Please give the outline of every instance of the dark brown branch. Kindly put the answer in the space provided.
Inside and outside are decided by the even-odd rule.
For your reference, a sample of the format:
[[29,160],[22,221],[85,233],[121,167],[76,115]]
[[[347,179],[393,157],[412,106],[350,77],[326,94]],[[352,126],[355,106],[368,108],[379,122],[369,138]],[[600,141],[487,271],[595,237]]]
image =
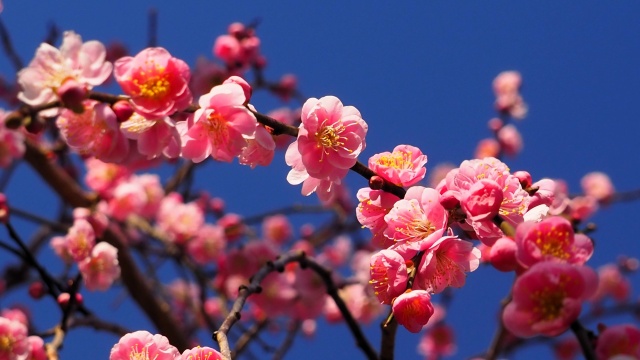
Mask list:
[[317,273],[321,278],[325,284],[329,296],[333,299],[345,320],[355,339],[357,344],[369,359],[378,359],[376,352],[371,346],[364,335],[358,323],[353,317],[338,293],[338,289],[333,281],[331,271],[306,256],[304,252],[297,251],[282,255],[276,261],[266,263],[252,278],[251,283],[247,286],[242,286],[239,290],[238,297],[234,303],[230,312],[218,330],[213,335],[214,339],[218,342],[221,351],[225,359],[231,359],[231,352],[228,341],[227,335],[232,326],[240,319],[241,311],[249,296],[260,291],[261,291],[260,284],[263,279],[272,272],[283,269],[285,265],[294,262],[298,262],[302,267],[310,269]]
[[256,339],[259,333],[267,326],[268,322],[267,320],[261,320],[254,324],[253,326],[243,333],[241,337],[235,342],[233,357],[239,356],[243,351],[247,349],[252,340]]
[[381,342],[380,359],[383,360],[394,360],[395,338],[397,330],[398,325],[396,320],[392,319],[391,321],[386,324],[381,325],[382,338]]
[[571,325],[571,329],[574,333],[579,343],[582,350],[584,356],[586,360],[596,360],[596,357],[594,347],[593,334],[583,327],[579,320],[575,320]]
[[73,207],[83,207],[90,208],[95,202],[98,197],[94,194],[87,193],[61,168],[52,163],[42,151],[33,143],[29,139],[25,140],[26,149],[24,158],[39,175],[43,180],[47,182],[62,199]]

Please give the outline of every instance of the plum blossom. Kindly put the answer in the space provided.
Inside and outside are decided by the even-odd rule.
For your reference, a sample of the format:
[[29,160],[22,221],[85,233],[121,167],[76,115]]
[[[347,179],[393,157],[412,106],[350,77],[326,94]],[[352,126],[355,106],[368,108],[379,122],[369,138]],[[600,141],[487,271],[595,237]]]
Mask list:
[[120,128],[124,135],[129,139],[136,140],[138,152],[150,159],[163,155],[169,158],[177,158],[180,154],[180,137],[173,121],[168,117],[164,117],[156,119],[148,119],[134,112],[126,121],[121,123]]
[[413,333],[418,333],[427,323],[435,311],[431,301],[431,296],[427,291],[421,290],[414,290],[412,291],[408,291],[400,295],[393,301],[392,310],[395,319],[408,330]]
[[255,138],[246,139],[246,145],[242,150],[241,154],[238,156],[240,164],[248,165],[253,169],[256,165],[267,166],[271,163],[274,156],[276,145],[274,139],[265,127],[257,123],[256,124]]
[[83,277],[87,289],[105,291],[120,277],[120,268],[117,257],[118,250],[113,246],[105,242],[100,242],[94,246],[91,252],[91,256],[79,263],[79,269]]
[[227,83],[215,87],[208,93],[199,98],[200,109],[185,122],[180,122],[176,125],[182,139],[182,151],[181,156],[196,162],[200,162],[210,156],[219,161],[230,162],[243,151],[247,144],[247,139],[255,139],[256,127],[256,118],[244,105],[246,98],[243,88],[235,83]]
[[203,265],[216,260],[222,255],[227,243],[227,241],[223,227],[217,225],[205,224],[197,231],[195,235],[187,244],[187,251],[192,257],[196,263]]
[[515,119],[522,119],[526,116],[527,110],[527,106],[524,102],[519,92],[522,82],[522,78],[519,72],[515,71],[503,71],[493,80],[493,87],[496,97],[495,106],[497,111],[507,113]]
[[91,100],[86,100],[83,102],[84,108],[84,113],[78,114],[68,109],[63,109],[55,122],[63,138],[72,149],[85,156],[93,156],[102,161],[107,162],[118,162],[123,160],[127,156],[129,149],[129,145],[128,141],[120,131],[119,126],[115,114],[107,104],[101,103]]
[[610,200],[614,194],[615,190],[613,185],[608,175],[604,173],[600,172],[592,172],[585,175],[581,180],[581,186],[585,194],[594,198],[601,202],[606,202]]
[[301,165],[293,168],[288,179],[291,184],[298,183],[291,180],[291,173],[304,170],[309,177],[324,180],[337,181],[343,178],[351,167],[357,162],[357,157],[365,148],[365,138],[368,128],[359,111],[354,106],[344,106],[340,100],[333,96],[326,96],[320,99],[312,98],[307,100],[303,106],[301,116],[302,123],[300,125],[297,140],[288,147],[286,155],[288,165],[298,164],[298,158]]
[[27,338],[27,326],[21,322],[8,319],[4,317],[0,317],[0,359],[15,360],[20,360],[25,359],[28,354],[29,348],[29,344]]
[[415,285],[419,288],[434,293],[442,292],[447,286],[458,287],[462,287],[465,283],[466,273],[475,271],[479,267],[481,254],[479,249],[475,248],[471,242],[459,239],[453,236],[445,236],[436,241],[431,247],[427,249],[421,260],[416,277]]
[[432,246],[443,234],[447,225],[448,215],[445,209],[439,202],[439,195],[435,189],[414,186],[407,191],[405,198],[398,201],[384,218],[388,226],[383,234],[396,243],[390,248],[397,251],[406,259],[411,258],[418,250],[425,250]]
[[[442,194],[448,193],[460,200],[472,198],[480,202],[471,207],[467,206],[462,209],[471,210],[476,209],[476,205],[488,204],[492,206],[485,207],[477,206],[481,216],[472,211],[467,214],[466,224],[474,230],[479,239],[485,244],[490,246],[499,238],[503,236],[502,232],[492,219],[487,217],[487,210],[493,211],[494,203],[490,201],[490,196],[495,195],[497,201],[501,197],[499,204],[498,215],[501,219],[514,226],[522,222],[530,201],[530,196],[522,187],[518,178],[511,174],[507,166],[496,158],[485,158],[481,160],[478,159],[463,161],[459,168],[450,171],[438,186],[438,191]],[[486,180],[493,181],[502,192],[501,196],[493,190],[479,188],[475,184],[481,182],[487,184]],[[479,193],[472,196],[475,191]]]
[[[418,345],[418,352],[426,357],[424,359],[431,360],[437,360],[447,356],[453,355],[457,349],[455,341],[454,332],[452,327],[444,323],[438,323],[433,327],[428,329],[423,335]],[[432,319],[428,324],[433,323],[433,317]]]
[[228,34],[222,35],[217,38],[212,49],[214,55],[223,60],[226,64],[228,69],[232,71],[244,71],[250,65],[259,61],[260,56],[259,52],[260,40],[255,34],[254,28],[246,27],[242,24],[237,22],[230,25],[228,29]]
[[81,219],[76,219],[65,238],[65,243],[68,253],[70,254],[74,261],[79,262],[90,256],[90,255],[95,243],[95,233],[93,228],[87,220]]
[[380,302],[384,304],[391,304],[392,300],[406,290],[408,278],[407,267],[404,258],[399,254],[392,250],[382,250],[371,257],[370,268],[370,279],[369,283],[373,286],[374,292]]
[[209,347],[202,347],[198,346],[191,349],[187,349],[182,353],[181,358],[183,360],[223,360],[224,358],[221,353],[214,349]]
[[292,228],[292,224],[286,216],[282,214],[276,214],[276,215],[265,217],[262,224],[262,232],[264,237],[268,240],[280,245],[284,243],[292,237],[293,232]]
[[190,239],[195,236],[203,225],[205,220],[203,210],[194,202],[184,203],[179,193],[171,193],[163,199],[160,204],[156,219],[158,228],[167,234],[170,239],[177,244],[184,244]]
[[566,262],[571,264],[582,265],[590,258],[593,253],[593,243],[585,234],[575,234],[570,222],[562,217],[554,216],[543,220],[537,223],[533,222],[526,222],[522,223],[517,227],[515,239],[517,247],[517,251],[516,255],[519,262],[525,267],[529,267],[538,262],[545,261],[549,261]]
[[371,242],[376,246],[382,248],[386,248],[394,244],[393,240],[385,236],[384,233],[387,227],[387,224],[384,218],[391,210],[396,202],[400,200],[396,195],[380,190],[373,190],[367,187],[359,190],[356,196],[360,202],[356,210],[356,215],[359,222],[365,227],[370,229],[373,235]]
[[415,184],[424,178],[426,171],[425,165],[427,161],[427,156],[423,154],[419,148],[409,145],[397,145],[391,153],[387,152],[374,155],[369,160],[369,167],[377,174],[387,180],[399,186],[407,187]]
[[[103,44],[97,41],[82,42],[81,36],[72,31],[65,31],[60,50],[47,43],[42,43],[36,51],[35,56],[29,65],[18,73],[18,81],[23,90],[18,95],[18,99],[25,103],[33,106],[47,103],[56,100],[58,96],[58,91],[66,81],[73,81],[86,89],[90,89],[103,83],[110,76],[113,65],[106,60],[106,50]],[[56,113],[47,113],[54,116]]]
[[608,327],[599,335],[596,347],[596,352],[598,359],[636,359],[640,358],[640,330],[635,324],[621,324]]
[[598,268],[597,271],[599,279],[597,290],[590,299],[593,302],[598,302],[603,301],[606,297],[610,297],[619,302],[623,302],[629,298],[631,291],[631,286],[629,280],[622,273],[619,266],[615,264],[607,264]]
[[555,336],[560,334],[569,328],[570,324],[577,319],[581,311],[582,303],[592,295],[596,288],[598,280],[596,274],[591,268],[584,266],[576,266],[564,263],[545,261],[536,264],[519,277],[514,284],[512,294],[512,300],[505,308],[502,315],[503,323],[508,330],[519,337],[531,337],[536,335]]
[[180,354],[178,350],[170,344],[166,337],[158,334],[154,335],[146,331],[141,330],[124,335],[111,349],[109,360],[129,360],[133,359],[154,360],[174,360],[179,358]]
[[504,126],[497,132],[496,136],[501,146],[501,150],[507,155],[511,156],[515,156],[519,154],[522,150],[523,146],[523,141],[521,135],[516,127],[512,123]]
[[110,197],[115,187],[118,183],[131,175],[131,171],[126,167],[121,165],[111,163],[107,163],[92,157],[85,160],[85,164],[87,171],[85,177],[85,182],[90,189],[97,192],[102,196],[106,198]]
[[190,71],[188,65],[183,61],[173,57],[166,49],[158,47],[144,49],[134,57],[128,56],[118,59],[115,63],[114,76],[125,93],[131,97],[130,101],[137,113],[149,119],[158,119],[172,114],[189,106],[192,100],[192,95],[188,86],[190,78]]

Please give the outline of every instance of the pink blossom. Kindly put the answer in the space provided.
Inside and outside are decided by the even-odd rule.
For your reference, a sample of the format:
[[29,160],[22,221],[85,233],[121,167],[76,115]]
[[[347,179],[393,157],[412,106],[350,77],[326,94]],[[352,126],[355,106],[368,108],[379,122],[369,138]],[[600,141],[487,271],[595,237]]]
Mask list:
[[370,279],[369,283],[374,287],[374,293],[382,304],[391,304],[392,300],[401,294],[406,290],[408,278],[407,267],[404,258],[399,254],[392,250],[382,250],[371,257],[370,268]]
[[113,246],[105,242],[100,242],[94,246],[90,257],[79,263],[79,268],[84,280],[87,289],[105,291],[120,277],[120,268],[117,257],[118,250]]
[[[383,308],[377,300],[377,299],[367,292],[367,286],[357,283],[341,288],[337,293],[343,300],[356,321],[367,324],[380,314]],[[326,297],[326,301],[324,309],[324,313],[327,320],[331,322],[336,322],[344,320],[342,314],[333,299]]]
[[599,335],[596,347],[596,354],[599,359],[628,359],[636,359],[640,358],[640,330],[635,324],[623,324],[608,327]]
[[188,65],[182,60],[172,57],[168,51],[160,47],[144,49],[134,57],[128,56],[118,59],[115,63],[114,75],[124,92],[131,97],[131,103],[139,114],[150,119],[159,119],[172,114],[189,106],[192,100],[192,95],[188,87],[190,73]]
[[[458,169],[451,170],[438,186],[439,194],[444,194],[449,190],[458,199],[466,198],[468,193],[476,190],[473,185],[484,180],[494,180],[502,191],[502,198],[498,212],[498,216],[503,220],[514,226],[522,222],[524,214],[528,208],[530,200],[530,196],[521,186],[518,178],[509,173],[509,168],[497,158],[485,158],[480,160],[463,161]],[[490,247],[497,239],[503,236],[502,232],[492,219],[482,217],[477,220],[467,217],[466,222],[473,229],[480,240]]]
[[346,264],[350,257],[353,249],[353,243],[350,237],[346,235],[338,235],[333,241],[330,245],[324,247],[322,252],[317,258],[318,260],[331,266],[337,268],[341,266]]
[[50,246],[53,250],[55,254],[63,260],[66,264],[70,264],[73,262],[73,258],[69,252],[67,245],[65,236],[53,236],[50,240]]
[[38,336],[29,336],[27,339],[29,349],[27,359],[30,360],[46,360],[48,359],[45,348],[43,339]]
[[256,165],[268,166],[273,159],[276,145],[274,139],[265,127],[256,123],[255,137],[251,139],[246,139],[246,145],[242,150],[241,154],[238,156],[240,164],[248,165],[253,169]]
[[115,187],[118,183],[131,175],[130,170],[126,167],[118,164],[106,163],[95,158],[89,158],[85,160],[85,165],[87,169],[85,177],[85,182],[90,189],[96,191],[102,196],[106,198],[110,197]]
[[294,288],[292,278],[284,274],[276,273],[271,273],[260,284],[262,291],[250,298],[261,310],[274,317],[281,315],[289,314],[291,311],[298,293]]
[[231,162],[233,158],[241,154],[243,149],[246,145],[246,139],[251,139],[255,137],[256,127],[256,120],[254,115],[243,105],[246,100],[242,87],[234,83],[228,83],[214,87],[208,94],[200,97],[199,102],[200,108],[185,122],[180,122],[176,125],[182,138],[182,156],[195,162],[201,162],[210,155],[215,159],[220,161]]
[[424,359],[431,360],[437,360],[443,357],[452,355],[457,351],[453,328],[445,323],[439,323],[425,332],[421,338],[418,347],[418,352],[426,357]]
[[426,290],[432,293],[437,293],[442,292],[445,288],[450,286],[459,288],[465,285],[466,273],[475,271],[479,266],[481,254],[479,249],[475,248],[471,242],[459,239],[453,236],[445,236],[436,241],[433,245],[428,248],[422,258],[417,272],[415,285],[416,284],[418,288]]
[[189,239],[193,238],[204,224],[204,215],[203,211],[197,204],[192,202],[187,204],[183,203],[181,196],[175,192],[167,196],[161,201],[156,220],[159,228],[168,235],[171,240],[178,244],[185,244]]
[[109,360],[128,360],[132,359],[155,360],[174,360],[180,358],[180,353],[175,347],[171,345],[166,337],[158,334],[153,335],[146,331],[137,331],[125,335],[111,349]]
[[232,83],[234,83],[240,85],[243,90],[245,97],[245,104],[248,104],[251,98],[252,93],[252,89],[249,83],[243,78],[239,76],[231,76],[224,81],[223,84]]
[[7,114],[0,108],[0,167],[6,168],[11,164],[13,160],[22,158],[25,151],[24,136],[21,132],[7,128],[5,122],[6,116]]
[[527,106],[524,102],[519,92],[521,86],[522,80],[520,73],[516,71],[505,71],[501,73],[494,79],[493,84],[494,92],[496,96],[496,100],[495,104],[496,108],[499,112],[505,112],[517,119],[521,119],[525,117],[527,112]]
[[286,216],[281,214],[276,214],[278,215],[269,216],[264,219],[262,225],[262,232],[264,237],[268,240],[280,245],[284,243],[291,238],[293,233],[292,226],[289,220]]
[[[305,170],[309,176],[318,179],[326,179],[333,181],[342,179],[356,162],[358,156],[365,148],[365,137],[368,127],[362,118],[359,111],[354,106],[343,106],[340,100],[333,96],[327,96],[320,99],[312,98],[306,101],[302,109],[300,126],[297,140],[288,148],[286,158],[299,159],[302,167],[294,170]],[[288,160],[287,164],[291,165],[298,162]],[[290,184],[295,183],[288,178]]]
[[474,222],[483,221],[492,221],[494,217],[498,215],[503,199],[502,189],[496,181],[488,179],[483,179],[473,184],[467,191],[463,193],[460,202],[462,209],[466,212],[467,218]]
[[502,151],[507,155],[512,156],[518,155],[522,151],[523,145],[523,141],[521,136],[517,128],[513,124],[508,124],[499,130],[496,135],[499,142],[501,146]]
[[582,234],[575,234],[570,222],[562,217],[554,216],[537,223],[529,222],[524,222],[517,227],[515,239],[517,247],[517,251],[516,255],[519,262],[525,267],[530,267],[538,262],[545,261],[567,262],[571,264],[582,265],[590,258],[593,253],[593,243],[588,237]]
[[199,229],[195,235],[187,244],[187,253],[191,255],[195,262],[202,265],[215,261],[222,255],[227,243],[223,227],[217,225],[205,224]]
[[139,214],[143,208],[147,199],[144,189],[141,183],[137,181],[132,181],[131,178],[126,181],[124,181],[117,185],[113,191],[112,197],[107,201],[107,213],[116,220],[122,221],[126,220],[129,216]]
[[572,220],[583,221],[592,216],[597,210],[599,206],[597,199],[591,196],[576,196],[569,201],[568,208],[568,213]]
[[395,318],[399,324],[405,326],[411,333],[418,333],[427,323],[434,312],[434,308],[431,302],[431,296],[427,291],[421,290],[414,290],[403,293],[394,300],[392,307],[392,311]]
[[214,349],[209,347],[202,347],[198,346],[191,349],[188,349],[183,352],[181,356],[181,360],[223,360],[224,358],[221,353]]
[[427,156],[423,154],[419,148],[408,145],[399,145],[394,148],[392,153],[386,152],[374,155],[369,160],[369,167],[377,174],[387,180],[399,186],[407,187],[415,184],[424,178],[426,171],[425,165],[427,161]]
[[121,123],[120,128],[127,138],[137,141],[137,148],[139,153],[146,156],[149,159],[153,159],[161,155],[171,158],[177,158],[180,154],[180,136],[173,121],[169,117],[165,117],[156,119],[147,119],[136,112],[125,121]]
[[65,81],[72,80],[88,89],[101,84],[111,75],[112,63],[105,61],[106,50],[103,44],[97,41],[90,41],[83,43],[81,37],[72,31],[65,31],[60,49],[43,42],[36,51],[35,56],[27,68],[22,69],[18,74],[18,81],[23,90],[18,95],[19,100],[32,106],[44,104],[56,100],[58,90]]
[[83,219],[77,219],[69,230],[69,231],[65,238],[65,244],[68,252],[72,257],[74,261],[79,262],[90,256],[90,255],[95,243],[95,233],[93,228],[89,222]]
[[404,199],[399,200],[384,218],[388,226],[383,234],[396,243],[391,248],[407,258],[411,258],[418,250],[425,250],[432,246],[444,233],[448,218],[448,214],[439,202],[439,195],[434,189],[414,186],[407,191]]
[[591,196],[602,202],[606,202],[610,200],[614,194],[615,190],[613,185],[608,175],[604,173],[600,172],[592,172],[585,175],[581,180],[581,184],[582,188],[586,195]]
[[83,103],[85,109],[83,113],[78,114],[68,109],[63,109],[56,121],[56,125],[60,130],[61,135],[71,148],[82,155],[93,156],[105,162],[118,162],[123,160],[127,156],[129,148],[129,144],[127,140],[119,130],[119,124],[114,113],[110,107],[106,104],[91,100],[85,100]]
[[229,69],[233,71],[244,71],[251,64],[257,64],[259,57],[259,52],[260,40],[255,34],[254,28],[246,27],[240,23],[234,23],[229,26],[228,35],[221,35],[216,40],[213,49],[213,54],[224,61]]
[[508,330],[519,337],[531,337],[536,335],[555,336],[560,334],[569,328],[570,324],[577,319],[581,311],[583,301],[591,296],[597,285],[597,278],[595,273],[591,268],[561,263],[545,261],[536,264],[517,279],[513,287],[512,300],[505,308],[502,315],[503,323]]
[[481,159],[488,157],[498,157],[500,153],[501,148],[499,142],[492,138],[486,138],[480,140],[477,145],[474,154],[474,158]]
[[18,360],[25,359],[28,354],[29,348],[29,343],[27,339],[27,328],[23,323],[5,318],[6,317],[0,317],[0,359],[5,360]]
[[618,302],[622,302],[628,299],[631,293],[631,286],[629,280],[622,273],[618,265],[614,264],[607,264],[598,268],[597,271],[599,280],[597,289],[590,300],[593,302],[598,302],[603,301],[606,297],[610,297]]
[[441,163],[434,166],[430,171],[427,182],[429,187],[434,188],[438,188],[438,184],[445,179],[448,173],[457,167],[453,164],[449,163]]
[[367,187],[359,190],[356,196],[360,202],[356,210],[356,215],[359,222],[365,227],[370,229],[373,235],[372,243],[379,248],[386,248],[394,244],[393,240],[385,236],[384,233],[387,227],[387,224],[384,218],[391,210],[396,202],[400,200],[397,196],[381,190],[373,190]]
[[504,272],[508,272],[516,270],[520,266],[516,258],[517,246],[514,240],[508,237],[502,237],[496,241],[490,249],[488,261],[498,270]]

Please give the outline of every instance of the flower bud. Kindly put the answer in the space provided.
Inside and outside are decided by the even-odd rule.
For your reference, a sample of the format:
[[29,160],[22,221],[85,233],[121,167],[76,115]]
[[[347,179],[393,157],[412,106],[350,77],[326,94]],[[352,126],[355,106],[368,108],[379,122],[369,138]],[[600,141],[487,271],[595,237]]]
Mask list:
[[111,108],[116,115],[118,122],[123,122],[127,120],[132,116],[134,112],[133,108],[129,102],[125,100],[120,100],[113,104]]
[[83,100],[86,98],[87,92],[87,88],[83,85],[79,83],[74,79],[67,79],[57,90],[57,94],[65,107],[72,110],[75,113],[80,114],[84,112]]

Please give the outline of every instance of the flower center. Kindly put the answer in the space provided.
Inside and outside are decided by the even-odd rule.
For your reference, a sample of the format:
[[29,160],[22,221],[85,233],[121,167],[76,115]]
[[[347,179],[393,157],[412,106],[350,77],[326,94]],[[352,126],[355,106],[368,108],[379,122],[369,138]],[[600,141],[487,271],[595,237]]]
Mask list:
[[546,289],[535,291],[531,294],[533,300],[536,304],[533,309],[535,313],[537,313],[541,319],[549,321],[558,318],[563,308],[563,301],[566,296],[565,291],[558,289]]
[[378,158],[377,163],[384,166],[396,169],[413,169],[412,156],[411,152],[393,152],[393,153],[381,156]]
[[170,89],[170,83],[167,78],[169,76],[165,72],[165,68],[156,64],[155,62],[145,62],[146,68],[140,68],[137,74],[139,78],[133,79],[133,83],[138,87],[138,96],[151,99],[158,100],[164,98]]
[[569,237],[570,235],[568,231],[559,231],[553,227],[548,233],[539,232],[537,233],[536,244],[544,255],[566,260],[571,256],[565,249],[569,246]]
[[325,119],[321,126],[321,130],[315,133],[317,143],[317,147],[323,149],[323,154],[328,154],[330,150],[334,151],[341,147],[349,152],[352,150],[344,148],[345,143],[344,142],[345,137],[341,136],[341,133],[347,128],[339,121],[331,126],[324,126],[328,119]]
[[228,126],[226,121],[224,117],[217,113],[212,113],[207,116],[207,121],[205,124],[205,128],[206,128],[213,145],[215,146],[224,142],[228,137]]
[[0,337],[0,354],[5,353],[10,353],[13,349],[14,339],[11,337],[7,335],[3,335],[1,336]]

